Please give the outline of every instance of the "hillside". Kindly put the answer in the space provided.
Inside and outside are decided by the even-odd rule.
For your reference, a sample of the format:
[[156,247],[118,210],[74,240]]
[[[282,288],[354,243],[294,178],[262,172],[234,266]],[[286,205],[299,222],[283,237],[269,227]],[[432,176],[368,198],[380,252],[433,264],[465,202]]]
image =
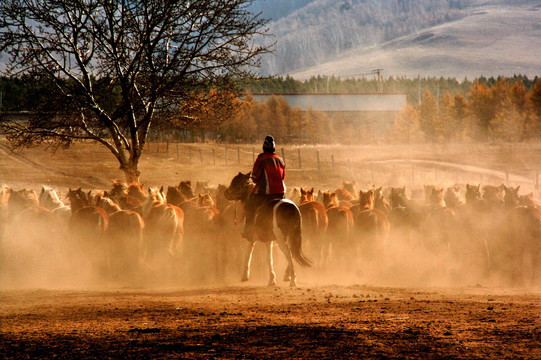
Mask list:
[[487,2],[472,0],[455,1],[449,0],[395,1],[356,0],[342,1],[316,0],[288,14],[283,13],[270,23],[271,31],[276,36],[275,53],[263,59],[261,70],[262,75],[291,75],[302,80],[313,75],[351,76],[378,68],[384,68],[384,76],[406,75],[411,77],[420,76],[469,77],[525,74],[533,77],[539,74],[540,64],[538,50],[541,46],[541,4],[536,1],[517,1],[505,0]]

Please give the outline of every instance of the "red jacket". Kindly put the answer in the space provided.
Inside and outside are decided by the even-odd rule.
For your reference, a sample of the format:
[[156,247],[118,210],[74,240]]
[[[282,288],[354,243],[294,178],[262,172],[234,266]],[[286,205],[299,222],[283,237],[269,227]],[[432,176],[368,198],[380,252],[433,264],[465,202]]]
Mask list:
[[285,175],[285,163],[279,156],[274,153],[264,152],[259,155],[256,160],[252,172],[252,177],[255,181],[256,185],[253,191],[254,194],[285,194],[285,185],[284,181]]

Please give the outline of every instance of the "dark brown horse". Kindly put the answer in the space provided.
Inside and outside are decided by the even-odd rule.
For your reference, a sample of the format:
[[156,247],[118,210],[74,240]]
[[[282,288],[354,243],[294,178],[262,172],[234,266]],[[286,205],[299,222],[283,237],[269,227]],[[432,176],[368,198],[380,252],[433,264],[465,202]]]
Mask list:
[[298,206],[302,216],[303,226],[303,232],[311,250],[315,257],[318,266],[323,266],[330,261],[330,253],[331,251],[329,239],[325,235],[328,224],[328,218],[324,206],[313,199],[314,189],[308,190],[300,188],[300,194],[299,206]]
[[91,192],[86,193],[80,189],[74,190],[70,188],[68,192],[68,197],[70,201],[72,213],[69,224],[69,231],[77,250],[86,259],[93,270],[98,272],[99,276],[104,275],[108,265],[108,247],[104,236],[108,225],[108,217],[106,211],[99,207],[93,206]]
[[528,284],[528,280],[533,285],[540,285],[536,282],[538,279],[541,262],[541,211],[537,207],[529,206],[516,206],[505,215],[493,239],[489,242],[491,275],[495,276],[499,280],[503,279],[507,284],[512,286]]
[[327,236],[331,244],[333,251],[333,262],[345,264],[342,262],[351,258],[352,241],[351,237],[351,233],[354,221],[353,215],[350,209],[347,207],[340,205],[336,193],[332,193],[327,191],[328,192],[323,192],[323,202],[328,218]]
[[[292,201],[285,199],[280,200],[274,200],[264,203],[256,210],[255,223],[255,233],[258,239],[267,245],[267,256],[269,271],[269,285],[275,285],[275,275],[272,256],[272,247],[273,241],[277,241],[280,248],[285,256],[288,264],[283,281],[289,281],[291,286],[296,286],[296,276],[293,265],[293,258],[301,265],[309,266],[310,262],[304,255],[302,249],[302,231],[301,227],[302,221],[300,210]],[[239,172],[232,180],[230,185],[224,194],[227,199],[232,200],[239,200],[245,205],[255,185],[252,180],[250,174],[243,174]],[[244,268],[243,281],[248,280],[250,272],[250,264],[254,247],[255,241],[249,243],[248,251]]]

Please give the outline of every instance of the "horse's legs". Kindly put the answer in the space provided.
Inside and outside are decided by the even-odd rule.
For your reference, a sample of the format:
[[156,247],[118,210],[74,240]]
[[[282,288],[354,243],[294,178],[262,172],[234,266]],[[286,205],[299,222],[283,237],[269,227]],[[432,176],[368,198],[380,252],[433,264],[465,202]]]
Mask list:
[[274,271],[273,260],[273,253],[272,255],[273,249],[273,241],[268,241],[270,242],[265,242],[265,245],[267,249],[267,261],[269,268],[269,279],[268,286],[272,286],[276,285],[276,279],[275,281],[276,276]]
[[250,272],[250,268],[252,257],[253,252],[255,244],[255,241],[251,241],[253,242],[249,242],[245,259],[243,272],[242,279],[240,279],[244,282],[249,280]]
[[285,242],[281,237],[278,237],[277,243],[278,242],[280,248],[284,254],[288,263],[285,274],[284,279],[284,281],[290,281],[290,286],[295,288],[296,284],[296,275],[294,271],[293,265],[293,261],[291,253],[291,251]]

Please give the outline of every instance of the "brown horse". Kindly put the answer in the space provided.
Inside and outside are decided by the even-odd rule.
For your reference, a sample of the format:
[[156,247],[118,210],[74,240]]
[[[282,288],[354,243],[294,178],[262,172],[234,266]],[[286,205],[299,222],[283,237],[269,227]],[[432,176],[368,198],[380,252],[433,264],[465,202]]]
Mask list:
[[109,274],[112,279],[137,283],[140,275],[142,257],[144,221],[139,213],[129,210],[119,210],[110,214],[108,218],[109,222],[105,234],[106,241],[109,248],[110,261],[109,266]]
[[444,199],[444,191],[442,187],[431,187],[429,198],[430,204],[430,211],[425,223],[424,226],[425,246],[430,250],[438,254],[448,255],[451,247],[452,246],[456,245],[453,241],[459,237],[457,233],[457,223],[455,213],[454,211],[446,206]]
[[380,257],[383,253],[384,247],[388,237],[390,229],[390,225],[386,215],[380,210],[374,208],[374,189],[366,191],[360,190],[359,195],[359,204],[362,210],[360,210],[354,219],[355,229],[355,238],[358,240],[356,246],[360,249],[361,255],[366,261],[368,259],[373,260]]
[[72,213],[69,224],[69,232],[73,240],[73,244],[78,252],[88,261],[92,270],[96,271],[102,276],[107,269],[109,257],[107,244],[104,237],[108,224],[108,217],[106,212],[101,208],[94,206],[92,203],[91,190],[87,194],[80,189],[74,190],[70,188],[68,192],[68,197],[70,201]]
[[149,188],[147,198],[143,207],[143,218],[145,222],[143,248],[143,257],[146,264],[159,276],[167,280],[175,276],[181,264],[180,261],[184,231],[184,212],[179,207],[166,203],[163,193],[163,189]]
[[[269,285],[275,285],[275,274],[273,265],[272,248],[273,241],[276,240],[288,263],[284,278],[284,281],[289,281],[291,286],[296,286],[296,276],[293,265],[293,258],[302,266],[309,266],[310,262],[304,255],[302,251],[302,238],[301,229],[302,219],[300,211],[293,201],[285,199],[280,200],[273,200],[263,204],[256,210],[255,219],[255,232],[258,239],[267,245],[267,258],[269,270]],[[243,174],[239,172],[232,180],[230,185],[224,194],[227,199],[232,200],[239,200],[245,205],[255,185],[252,180],[250,174]],[[255,243],[255,241],[249,243],[242,281],[248,281],[250,272],[250,264]]]
[[516,206],[505,215],[499,227],[499,231],[493,238],[489,244],[490,252],[490,261],[491,275],[496,276],[509,284],[514,286],[527,284],[528,279],[532,285],[538,285],[536,282],[540,271],[541,243],[541,211],[537,207],[529,206]]
[[298,206],[302,216],[303,228],[305,236],[308,240],[308,243],[312,253],[315,255],[316,262],[318,266],[323,266],[330,261],[330,253],[331,251],[329,239],[325,235],[328,224],[328,218],[324,206],[313,199],[314,189],[308,190],[300,188],[300,194],[299,206]]
[[332,193],[327,191],[328,192],[323,192],[323,202],[328,218],[327,236],[331,244],[333,251],[333,261],[339,263],[350,258],[352,245],[351,233],[354,221],[353,215],[350,209],[344,206],[340,205],[336,193]]

